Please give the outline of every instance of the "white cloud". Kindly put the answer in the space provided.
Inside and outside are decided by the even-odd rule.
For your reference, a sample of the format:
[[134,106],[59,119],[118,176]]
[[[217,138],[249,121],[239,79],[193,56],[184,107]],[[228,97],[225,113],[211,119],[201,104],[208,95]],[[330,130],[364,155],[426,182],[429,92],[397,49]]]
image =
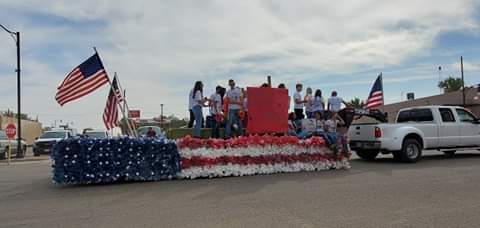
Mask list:
[[[87,49],[98,43],[106,43],[99,50],[111,75],[118,71],[123,84],[127,89],[129,102],[147,113],[159,113],[159,103],[165,103],[167,113],[186,115],[186,95],[195,80],[204,80],[208,91],[213,91],[214,85],[221,83],[225,85],[228,78],[233,77],[238,80],[240,85],[257,85],[263,82],[266,74],[272,74],[275,81],[291,84],[297,81],[311,79],[312,75],[346,74],[372,68],[380,69],[401,64],[407,59],[428,56],[434,39],[442,32],[462,29],[469,30],[479,27],[472,18],[473,0],[453,1],[415,0],[401,1],[343,1],[327,1],[150,1],[141,3],[129,1],[52,1],[48,3],[36,1],[1,1],[0,7],[7,7],[27,14],[10,16],[19,18],[28,17],[27,11],[64,18],[86,24],[101,21],[105,26],[96,34],[77,34],[75,28],[51,26],[35,27],[28,23],[20,25],[25,32],[29,32],[29,46],[33,49],[45,44],[58,42],[65,46]],[[67,54],[79,50],[65,50],[65,63],[53,63],[43,59],[25,59],[25,67],[30,69],[32,81],[40,84],[25,91],[25,104],[30,104],[29,110],[33,113],[44,113],[47,123],[55,118],[47,115],[61,115],[63,119],[71,118],[82,127],[91,125],[102,126],[100,114],[103,110],[106,91],[100,91],[64,108],[57,106],[52,98],[55,86],[67,72],[61,72],[58,67],[68,68],[82,61],[78,54]],[[5,64],[15,55],[14,51],[5,52],[0,49],[0,64]]]

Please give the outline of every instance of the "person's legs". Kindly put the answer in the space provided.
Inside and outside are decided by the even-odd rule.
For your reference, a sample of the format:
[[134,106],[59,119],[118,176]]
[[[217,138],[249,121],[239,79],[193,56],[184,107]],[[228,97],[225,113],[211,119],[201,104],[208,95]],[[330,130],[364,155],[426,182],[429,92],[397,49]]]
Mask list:
[[212,138],[218,138],[219,136],[219,126],[216,120],[214,119],[216,118],[212,118],[211,121],[212,132],[211,135]]
[[308,119],[313,118],[312,115],[313,117],[312,112],[306,111],[306,116]]
[[193,107],[194,117],[195,115],[195,125],[193,133],[194,138],[195,137],[200,137],[201,133],[202,119],[203,114],[202,113],[202,107],[197,105]]
[[193,112],[192,109],[189,109],[189,113],[190,115],[188,124],[188,128],[192,128],[193,126],[194,121],[195,117]]
[[303,109],[294,109],[294,111],[296,115],[296,120],[299,120],[304,118],[303,111]]
[[231,136],[231,130],[233,122],[233,118],[234,118],[233,116],[235,115],[234,110],[229,110],[228,113],[228,117],[225,129],[225,138],[230,138]]
[[236,114],[235,116],[238,127],[237,130],[237,136],[239,136],[243,135],[243,125],[242,121],[239,117],[239,109],[238,111],[237,109]]
[[297,137],[297,134],[294,130],[288,129],[288,134],[289,136],[293,136]]

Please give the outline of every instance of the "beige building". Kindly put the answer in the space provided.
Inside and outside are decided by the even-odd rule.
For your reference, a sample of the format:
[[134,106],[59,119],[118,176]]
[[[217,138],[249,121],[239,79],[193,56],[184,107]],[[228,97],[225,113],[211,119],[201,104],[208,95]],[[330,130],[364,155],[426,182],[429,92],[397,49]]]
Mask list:
[[[457,92],[444,93],[444,94],[427,97],[411,100],[390,104],[384,105],[384,111],[388,113],[388,118],[389,122],[394,122],[399,110],[403,108],[413,107],[417,106],[436,105],[448,105],[463,106],[463,100],[462,91],[455,91]],[[480,99],[474,99],[477,94],[477,88],[467,88],[465,91],[466,97],[466,103],[465,108],[469,109],[478,117],[480,117]]]
[[[21,120],[22,134],[22,138],[24,138],[27,144],[28,145],[32,145],[36,137],[39,137],[42,133],[42,124],[38,122],[34,121],[26,120]],[[17,119],[13,117],[4,115],[0,115],[0,130],[4,130],[7,125],[11,123],[17,125]]]

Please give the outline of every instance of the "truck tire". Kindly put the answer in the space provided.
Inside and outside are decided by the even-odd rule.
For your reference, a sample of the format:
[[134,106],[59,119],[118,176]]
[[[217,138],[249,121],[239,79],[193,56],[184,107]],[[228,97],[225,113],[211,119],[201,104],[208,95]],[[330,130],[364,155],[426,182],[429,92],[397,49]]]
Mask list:
[[403,157],[402,155],[402,151],[393,151],[392,154],[395,161],[402,161]]
[[7,158],[7,153],[8,153],[6,149],[4,152],[0,153],[0,160],[3,160]]
[[442,152],[445,152],[443,153],[449,156],[454,156],[456,152],[456,150],[447,150]]
[[363,159],[371,161],[375,159],[379,153],[379,151],[377,150],[358,150],[357,149],[356,154]]
[[416,139],[412,138],[408,138],[404,140],[401,153],[401,161],[403,162],[410,163],[414,163],[418,161],[421,157],[422,151],[422,147],[421,145]]

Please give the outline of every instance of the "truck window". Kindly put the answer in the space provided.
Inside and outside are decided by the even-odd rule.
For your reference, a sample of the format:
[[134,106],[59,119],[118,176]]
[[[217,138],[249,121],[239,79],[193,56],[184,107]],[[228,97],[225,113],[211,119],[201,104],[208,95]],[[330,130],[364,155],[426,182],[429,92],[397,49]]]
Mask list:
[[474,116],[470,113],[462,109],[456,109],[457,115],[459,116],[459,120],[462,122],[472,122],[477,118]]
[[443,122],[455,122],[455,119],[452,111],[450,110],[452,109],[444,108],[440,108],[439,110],[441,115],[442,121]]
[[409,110],[401,111],[398,116],[397,121],[398,123],[411,122],[428,122],[433,121],[433,115],[430,109],[411,109],[413,110]]

